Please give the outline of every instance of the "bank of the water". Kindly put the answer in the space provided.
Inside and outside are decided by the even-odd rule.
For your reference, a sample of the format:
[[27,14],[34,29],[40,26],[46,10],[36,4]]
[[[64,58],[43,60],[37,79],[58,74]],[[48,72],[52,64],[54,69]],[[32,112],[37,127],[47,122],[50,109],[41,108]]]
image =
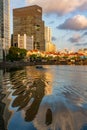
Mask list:
[[26,61],[28,62],[20,61],[15,61],[13,62],[0,62],[0,68],[8,68],[19,67],[28,66],[41,65],[87,65],[87,63],[83,62],[69,63],[71,62],[56,62],[52,61],[46,62],[32,62]]
[[41,65],[58,65],[60,63],[50,62],[29,62],[19,61],[15,61],[13,62],[0,62],[0,68],[4,68],[5,66],[7,68],[12,67],[10,68],[15,67],[19,67],[28,66]]

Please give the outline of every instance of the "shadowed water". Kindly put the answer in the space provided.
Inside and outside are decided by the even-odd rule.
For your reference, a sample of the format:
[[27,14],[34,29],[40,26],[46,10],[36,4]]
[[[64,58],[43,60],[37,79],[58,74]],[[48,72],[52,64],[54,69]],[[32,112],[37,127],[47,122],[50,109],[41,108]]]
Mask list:
[[4,70],[0,70],[0,130],[87,130],[87,66],[43,66],[43,68],[39,69],[38,69],[34,66],[30,66],[23,69],[12,70],[8,71]]

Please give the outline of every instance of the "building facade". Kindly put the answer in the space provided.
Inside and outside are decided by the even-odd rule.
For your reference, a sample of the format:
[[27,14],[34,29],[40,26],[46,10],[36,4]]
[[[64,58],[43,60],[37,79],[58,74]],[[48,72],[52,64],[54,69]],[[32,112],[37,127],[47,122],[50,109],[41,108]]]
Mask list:
[[56,51],[56,47],[54,43],[53,45],[51,38],[52,38],[51,35],[52,35],[51,30],[49,27],[45,27],[45,50],[48,52],[55,52]]
[[33,50],[33,36],[29,37],[31,36],[28,36],[25,34],[21,36],[22,35],[18,34],[18,48],[22,48],[21,49],[23,48],[27,50]]
[[[33,49],[43,50],[44,52],[45,48],[44,32],[44,21],[42,21],[42,8],[36,5],[32,5],[34,6],[30,6],[16,9],[13,10],[13,44],[14,46],[18,46],[18,37],[20,34],[21,38],[24,37],[24,33],[27,37],[33,37]],[[31,44],[30,42],[29,44]]]
[[10,0],[0,0],[0,61],[5,60],[5,58],[8,52],[9,46],[10,48]]

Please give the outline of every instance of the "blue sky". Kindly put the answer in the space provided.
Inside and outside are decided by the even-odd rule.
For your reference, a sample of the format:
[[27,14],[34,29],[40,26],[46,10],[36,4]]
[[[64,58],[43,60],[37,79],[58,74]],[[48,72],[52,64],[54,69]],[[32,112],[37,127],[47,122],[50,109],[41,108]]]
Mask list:
[[45,25],[50,27],[52,31],[52,40],[55,45],[56,45],[58,51],[59,50],[63,50],[65,48],[69,48],[67,49],[75,51],[81,48],[87,48],[87,0],[60,0],[40,0],[11,0],[11,33],[12,31],[12,9],[15,8],[32,5],[36,4],[42,7],[43,11],[43,20],[45,21]]

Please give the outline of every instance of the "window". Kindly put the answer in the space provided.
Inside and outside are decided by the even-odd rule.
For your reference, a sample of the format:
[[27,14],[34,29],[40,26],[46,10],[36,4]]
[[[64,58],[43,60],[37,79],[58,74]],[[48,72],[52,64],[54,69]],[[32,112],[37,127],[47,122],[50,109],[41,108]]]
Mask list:
[[38,32],[40,29],[40,25],[35,25],[35,28]]

